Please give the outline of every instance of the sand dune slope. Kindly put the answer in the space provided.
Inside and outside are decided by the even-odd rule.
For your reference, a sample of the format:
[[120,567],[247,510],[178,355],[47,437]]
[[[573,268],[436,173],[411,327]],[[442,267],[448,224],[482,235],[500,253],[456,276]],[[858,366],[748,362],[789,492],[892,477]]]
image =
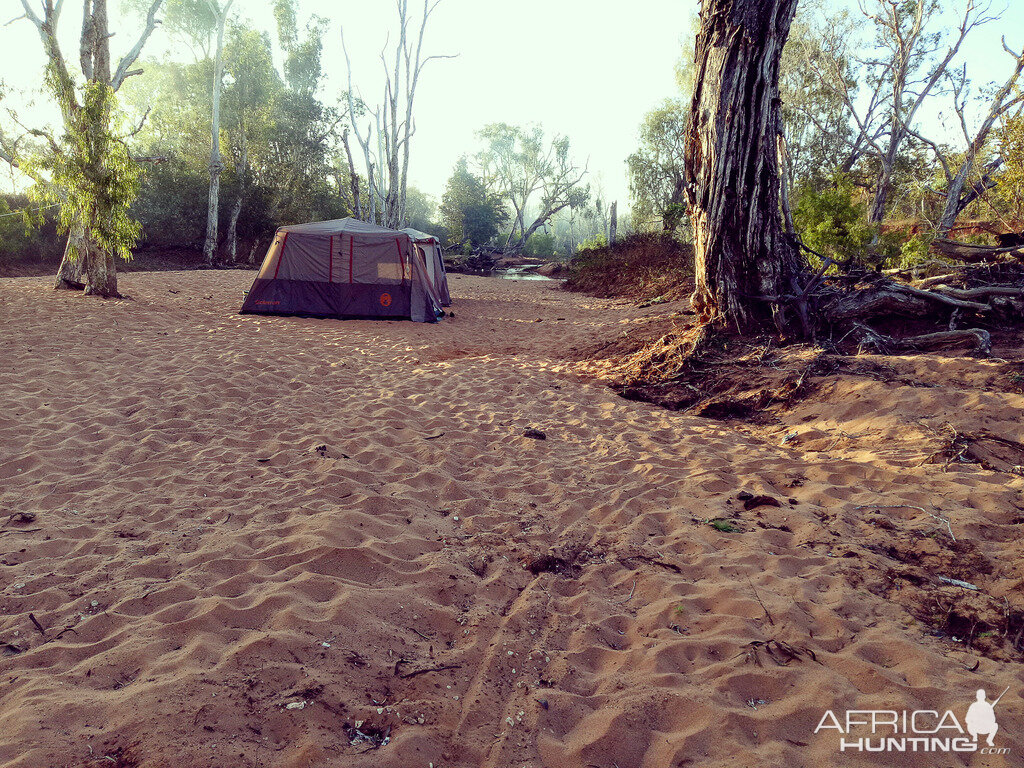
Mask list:
[[[1011,644],[937,631],[903,595],[957,603],[965,589],[935,582],[939,575],[970,580],[1008,612],[1023,610],[1024,555],[1018,554],[1024,479],[1012,473],[926,461],[943,420],[971,417],[1018,440],[1023,395],[967,386],[876,392],[870,379],[843,378],[775,425],[756,429],[682,415],[619,399],[571,360],[570,350],[627,332],[655,310],[565,294],[547,284],[454,278],[455,316],[437,325],[238,316],[235,312],[251,272],[127,274],[121,287],[133,300],[107,303],[49,290],[44,278],[0,280],[0,644],[0,766],[317,766],[659,768],[671,766],[1024,765],[1024,667]],[[840,754],[836,734],[812,732],[826,709],[965,709],[980,686],[995,696],[1006,687],[997,740],[1007,755]],[[544,431],[545,441],[522,436],[527,427]]]

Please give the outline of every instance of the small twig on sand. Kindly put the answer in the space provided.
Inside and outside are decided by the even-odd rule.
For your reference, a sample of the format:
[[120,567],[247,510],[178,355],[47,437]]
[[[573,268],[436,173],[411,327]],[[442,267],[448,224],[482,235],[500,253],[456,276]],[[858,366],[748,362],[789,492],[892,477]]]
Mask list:
[[29,617],[31,621],[37,630],[45,637],[46,631],[42,626],[33,613],[29,613]]
[[432,638],[431,637],[421,632],[414,628],[410,628],[410,630],[422,638],[431,642]]
[[925,509],[919,506],[904,504],[864,504],[860,505],[853,507],[854,510],[871,508],[876,509],[888,509],[908,508],[918,510],[925,514],[929,514]]
[[946,526],[948,532],[953,542],[956,542],[956,539],[951,527],[949,519],[941,517],[938,515],[931,513],[927,513],[927,514]]
[[974,584],[961,580],[938,575],[938,580],[943,583],[975,591],[979,591],[979,588]]
[[630,601],[634,597],[635,589],[637,584],[637,580],[638,579],[634,578],[631,590],[628,596],[624,600],[618,601],[614,604],[624,604]]
[[750,578],[747,579],[755,598],[764,611],[766,617],[771,625],[774,626],[774,621],[772,616],[762,599],[760,597]]
[[400,679],[409,679],[423,674],[461,668],[462,664],[442,665],[434,667],[429,667],[405,673],[400,673],[400,666],[404,663],[412,663],[406,659],[399,659],[395,665],[394,672]]

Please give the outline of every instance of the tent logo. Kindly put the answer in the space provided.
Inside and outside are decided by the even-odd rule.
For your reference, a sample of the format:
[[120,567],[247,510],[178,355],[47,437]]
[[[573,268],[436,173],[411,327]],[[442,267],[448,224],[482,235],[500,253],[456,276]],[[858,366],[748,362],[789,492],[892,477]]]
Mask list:
[[999,728],[996,718],[995,708],[1008,688],[994,701],[989,703],[985,689],[979,689],[962,722],[953,711],[948,710],[943,713],[933,710],[898,711],[890,710],[848,710],[842,719],[831,710],[826,712],[814,730],[815,734],[830,730],[838,731],[840,752],[977,752],[981,754],[1009,754],[1009,747],[995,747],[994,738]]
[[380,297],[380,304],[384,307],[389,307],[392,302],[392,296],[388,293],[383,293]]

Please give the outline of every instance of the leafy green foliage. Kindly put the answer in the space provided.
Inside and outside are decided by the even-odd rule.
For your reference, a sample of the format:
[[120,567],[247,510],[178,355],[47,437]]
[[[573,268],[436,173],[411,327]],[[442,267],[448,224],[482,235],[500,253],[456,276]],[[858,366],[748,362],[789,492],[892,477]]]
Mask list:
[[[855,95],[857,87],[854,66],[846,49],[847,41],[855,36],[854,23],[847,10],[830,11],[821,0],[801,2],[784,49],[780,74],[780,90],[789,159],[788,168],[789,183],[794,188],[812,185],[819,189],[828,186],[836,175],[851,170],[846,167],[851,157],[852,128],[849,114],[838,87],[832,80],[842,79]],[[830,76],[824,79],[820,73],[826,73]]]
[[140,224],[130,216],[130,206],[138,191],[140,170],[131,157],[120,128],[114,92],[108,85],[90,80],[82,88],[81,105],[77,101],[77,94],[58,78],[50,65],[45,82],[65,115],[64,132],[60,142],[52,144],[51,151],[26,161],[22,166],[37,182],[30,189],[30,199],[42,205],[60,203],[60,230],[66,232],[74,228],[84,228],[91,242],[100,249],[129,261],[140,234]]
[[916,233],[900,228],[894,228],[883,233],[880,238],[876,250],[883,260],[883,265],[887,268],[908,268],[925,262],[931,259],[930,248],[933,238],[930,233]]
[[[319,54],[291,57],[290,82],[275,67],[269,36],[244,24],[229,25],[224,46],[225,83],[221,107],[221,149],[227,166],[221,181],[220,232],[229,232],[228,221],[238,199],[243,201],[237,228],[239,239],[263,238],[281,224],[342,217],[351,214],[347,170],[341,160],[333,133],[339,117],[310,91],[321,78]],[[136,115],[153,107],[135,145],[140,154],[165,157],[167,162],[148,166],[135,211],[142,222],[147,245],[197,247],[204,236],[208,182],[211,60],[204,58],[191,63],[147,61],[144,75],[128,81],[123,90]],[[285,21],[282,33],[299,47],[297,32]],[[310,32],[309,46],[317,47],[319,38]]]
[[585,251],[596,251],[600,249],[604,249],[608,247],[608,241],[606,235],[599,233],[582,241],[577,249],[577,253],[581,253]]
[[536,232],[527,240],[523,250],[523,254],[530,257],[541,258],[552,258],[555,254],[555,235],[548,233]]
[[469,171],[467,158],[461,157],[447,183],[439,210],[441,224],[445,229],[448,245],[485,245],[494,239],[509,217],[504,204],[499,196],[488,191],[482,180]]
[[19,261],[37,260],[42,259],[56,264],[63,251],[63,243],[58,236],[57,207],[37,211],[38,206],[24,194],[0,196],[0,264],[9,264]]
[[834,185],[819,191],[812,186],[805,187],[798,192],[793,212],[793,218],[802,241],[810,248],[824,255],[840,260],[863,257],[876,229],[866,223],[867,202],[856,198],[854,186],[848,178],[841,176],[835,181]]
[[284,70],[285,79],[291,91],[304,96],[313,96],[321,77],[322,38],[327,26],[327,19],[313,15],[307,25],[307,34],[305,38],[299,37],[297,12],[294,0],[276,0],[274,4],[274,16],[277,24],[280,43],[285,53]]
[[669,99],[646,115],[640,129],[640,147],[626,159],[630,193],[633,203],[633,216],[645,226],[657,220],[657,227],[673,234],[685,218],[684,181],[683,163],[685,134],[688,121],[688,110],[681,99]]
[[1019,224],[1024,218],[1024,114],[1020,113],[1008,119],[998,132],[996,138],[1005,166],[994,196],[1001,207],[1007,214],[1006,218]]

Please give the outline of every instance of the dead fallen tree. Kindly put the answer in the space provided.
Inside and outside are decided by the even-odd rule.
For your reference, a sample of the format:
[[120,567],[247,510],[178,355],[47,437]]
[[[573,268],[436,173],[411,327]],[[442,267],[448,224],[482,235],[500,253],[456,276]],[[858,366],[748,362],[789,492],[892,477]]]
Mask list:
[[[858,349],[889,353],[918,350],[923,351],[968,345],[983,356],[991,352],[990,328],[1024,324],[1024,268],[1003,271],[1001,282],[991,284],[984,268],[969,269],[913,284],[873,272],[845,273],[825,281],[823,288],[808,299],[816,305],[819,324],[831,337],[856,341]],[[913,327],[924,332],[900,337],[879,330],[871,325],[874,320],[891,326]]]
[[967,243],[940,238],[933,241],[931,247],[934,252],[948,259],[974,264],[996,260],[1008,257],[1024,261],[1024,249],[1020,245],[1002,246],[990,246]]
[[[804,290],[770,299],[779,303],[802,303],[806,308],[812,330],[810,338],[779,338],[773,335],[760,339],[769,346],[805,341],[832,354],[902,354],[960,348],[980,356],[991,355],[993,331],[1024,326],[1024,264],[1014,262],[997,265],[962,266],[957,272],[943,275],[938,282],[918,281],[912,284],[884,274],[851,265],[833,265],[838,272],[827,276],[822,269],[803,280]],[[707,364],[707,356],[720,354],[719,347],[732,345],[726,328],[713,329],[707,324],[678,328],[625,358],[620,367],[624,383],[631,386],[680,381]]]

